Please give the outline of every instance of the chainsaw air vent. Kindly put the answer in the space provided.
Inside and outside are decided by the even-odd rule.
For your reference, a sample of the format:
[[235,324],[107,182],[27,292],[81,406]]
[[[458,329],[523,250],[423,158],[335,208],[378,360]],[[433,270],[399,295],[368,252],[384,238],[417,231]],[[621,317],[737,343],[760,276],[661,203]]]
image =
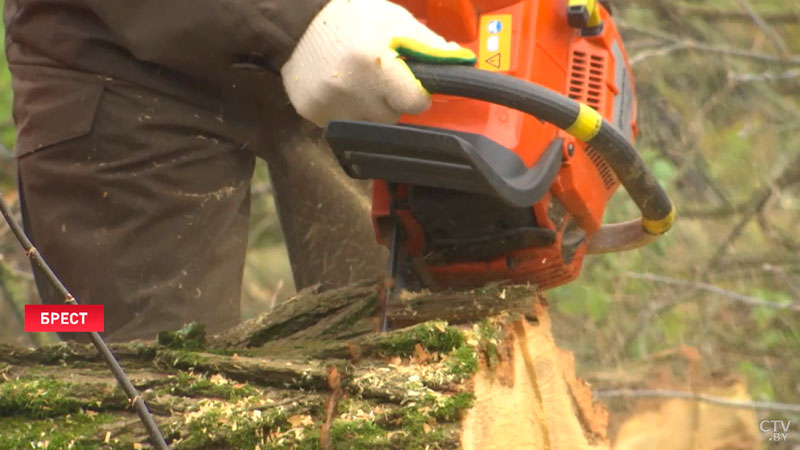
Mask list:
[[581,49],[574,49],[571,53],[571,57],[568,92],[568,96],[577,101],[585,103],[602,113],[604,102],[604,81],[606,77],[607,65],[606,57],[604,53],[594,53]]
[[[605,95],[606,91],[605,82],[607,75],[607,61],[605,53],[593,51],[591,46],[584,45],[572,50],[570,57],[570,66],[568,96],[577,101],[587,104],[602,114],[605,109]],[[607,189],[611,189],[616,184],[616,179],[607,162],[593,149],[590,147],[586,149],[586,153],[597,169]]]
[[610,189],[616,184],[616,178],[605,159],[591,147],[587,147],[585,152],[597,169],[601,177],[606,188]]

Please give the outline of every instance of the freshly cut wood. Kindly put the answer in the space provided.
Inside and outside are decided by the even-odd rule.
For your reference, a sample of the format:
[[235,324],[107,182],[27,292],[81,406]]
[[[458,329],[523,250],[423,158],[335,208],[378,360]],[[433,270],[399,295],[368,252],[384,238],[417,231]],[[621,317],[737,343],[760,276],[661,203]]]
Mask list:
[[[155,415],[173,449],[269,448],[274,449],[583,449],[608,448],[605,409],[591,399],[588,387],[575,377],[572,356],[556,347],[551,336],[547,305],[534,288],[526,286],[494,286],[470,292],[403,294],[389,310],[390,321],[398,328],[386,333],[375,333],[377,305],[384,292],[382,282],[365,282],[327,292],[304,291],[269,315],[258,317],[219,335],[206,338],[200,325],[160,335],[158,341],[117,344],[112,348]],[[0,346],[0,448],[143,448],[148,446],[144,430],[91,346],[65,344],[35,350]]]
[[608,416],[604,406],[592,401],[588,386],[576,378],[573,358],[571,354],[556,347],[550,331],[550,323],[544,303],[538,301],[535,305],[536,322],[519,319],[505,325],[499,343],[497,361],[493,364],[485,364],[492,359],[485,359],[473,379],[474,406],[467,411],[463,424],[462,443],[465,450],[538,449],[564,449],[609,448],[606,431]]

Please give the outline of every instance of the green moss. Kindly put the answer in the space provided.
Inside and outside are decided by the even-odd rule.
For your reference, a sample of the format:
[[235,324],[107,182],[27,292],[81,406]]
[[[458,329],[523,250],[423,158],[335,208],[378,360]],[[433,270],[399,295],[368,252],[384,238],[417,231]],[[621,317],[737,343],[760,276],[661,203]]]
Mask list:
[[476,350],[467,345],[463,345],[450,354],[446,364],[449,371],[460,381],[471,377],[478,369],[478,360]]
[[169,348],[178,349],[195,350],[202,349],[205,345],[205,341],[206,335],[205,326],[196,322],[192,322],[181,329],[176,331],[163,331],[158,333],[158,344]]
[[84,403],[75,396],[74,391],[77,386],[45,377],[43,378],[12,381],[0,384],[0,416],[22,416],[32,418],[45,418],[78,412]]
[[[148,343],[138,342],[140,341],[133,341],[135,342],[120,344],[126,346],[128,351],[133,350],[132,358],[139,360],[147,361],[151,360],[156,357],[157,351],[157,347]],[[112,352],[116,352],[114,346],[117,344],[112,344],[111,348]]]
[[73,383],[58,381],[50,377],[43,376],[32,379],[25,379],[10,381],[0,384],[0,417],[22,417],[35,419],[61,416],[78,412],[85,408],[99,411],[112,409],[117,410],[126,408],[128,404],[127,398],[119,388],[109,389],[107,385],[92,383]]
[[178,350],[165,350],[163,351],[159,351],[156,359],[166,366],[181,369],[188,369],[206,364],[210,360],[198,352]]
[[275,443],[268,445],[265,450],[320,450],[320,429],[306,430],[303,437],[297,441],[290,440],[281,444]]
[[446,322],[425,322],[407,330],[393,333],[384,340],[377,343],[376,347],[379,352],[391,355],[404,356],[409,356],[413,354],[415,345],[420,343],[428,352],[449,352],[465,344],[465,337],[461,331],[453,327],[448,326]]
[[454,434],[458,429],[453,423],[458,421],[465,410],[472,406],[473,398],[472,393],[461,393],[453,396],[444,396],[429,394],[404,406],[391,409],[377,416],[375,421],[335,421],[332,430],[332,439],[335,449],[443,449],[458,448],[458,439]]
[[223,399],[230,401],[237,401],[242,398],[254,395],[259,392],[248,385],[239,385],[232,383],[227,380],[222,380],[215,382],[203,375],[196,375],[180,372],[172,378],[169,384],[169,393],[174,395],[194,397],[213,397]]
[[385,430],[373,422],[365,421],[335,421],[331,427],[331,440],[334,448],[338,450],[358,450],[381,449],[386,448],[387,442],[387,430]]
[[425,433],[423,425],[428,421],[428,417],[411,407],[402,408],[395,413],[392,426],[380,425],[373,421],[335,421],[331,428],[331,437],[332,447],[338,450],[427,450],[453,448],[453,443],[457,442],[457,438],[449,436],[446,432],[436,429]]
[[498,343],[502,337],[503,333],[503,327],[499,324],[488,319],[478,324],[475,329],[477,346],[473,340],[471,345],[465,343],[457,348],[450,354],[446,364],[449,372],[454,375],[458,381],[462,381],[471,377],[479,369],[479,356],[483,359],[490,370],[497,366],[501,358],[500,351],[498,348]]
[[503,331],[502,327],[488,319],[481,322],[478,326],[479,344],[479,350],[483,356],[491,374],[493,368],[500,362],[500,353],[498,349],[497,344],[502,336]]
[[454,422],[461,419],[464,413],[474,405],[474,394],[471,392],[462,392],[447,398],[434,411],[433,415],[437,420],[445,422]]
[[62,362],[74,352],[70,347],[70,343],[62,342],[57,344],[45,346],[36,350],[40,359],[45,364],[58,364]]
[[48,442],[48,448],[53,449],[71,448],[78,449],[91,449],[108,448],[98,441],[93,441],[92,437],[98,434],[99,425],[116,422],[118,418],[111,414],[102,413],[93,415],[82,413],[78,413],[56,418],[48,418],[40,420],[32,420],[28,418],[0,418],[0,450],[14,450],[26,448],[32,448],[40,442]]
[[213,409],[206,414],[192,421],[189,425],[188,435],[183,437],[172,447],[176,450],[189,450],[227,448],[254,448],[258,445],[263,448],[277,448],[266,446],[270,440],[270,434],[289,428],[286,415],[281,411],[275,410],[263,411],[261,417],[253,418],[252,412],[235,416],[226,416],[221,409]]

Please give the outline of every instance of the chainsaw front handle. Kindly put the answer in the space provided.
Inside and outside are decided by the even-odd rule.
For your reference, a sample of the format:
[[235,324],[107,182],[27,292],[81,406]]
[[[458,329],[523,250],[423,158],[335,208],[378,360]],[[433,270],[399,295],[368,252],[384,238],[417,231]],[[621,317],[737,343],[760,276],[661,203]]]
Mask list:
[[548,88],[507,75],[466,66],[433,64],[406,61],[416,77],[429,92],[476,99],[509,107],[524,112],[558,127],[591,146],[604,158],[640,210],[642,218],[630,222],[603,225],[588,245],[588,253],[602,253],[634,248],[651,242],[670,229],[675,217],[675,209],[669,197],[640,157],[635,148],[621,132],[592,108]]

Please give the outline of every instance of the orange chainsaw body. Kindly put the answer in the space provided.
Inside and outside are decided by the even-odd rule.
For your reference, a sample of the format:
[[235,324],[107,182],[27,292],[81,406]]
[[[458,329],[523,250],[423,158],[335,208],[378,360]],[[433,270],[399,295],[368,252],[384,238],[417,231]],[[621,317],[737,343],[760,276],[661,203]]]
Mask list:
[[[554,140],[562,139],[563,162],[548,193],[530,208],[537,227],[556,231],[552,244],[509,249],[498,248],[494,255],[477,259],[466,257],[446,260],[426,258],[431,232],[410,209],[395,209],[395,215],[404,227],[403,249],[426,286],[434,289],[475,287],[496,281],[532,282],[546,289],[569,282],[579,274],[587,242],[600,226],[606,205],[619,184],[606,162],[587,145],[554,126],[513,109],[472,99],[434,95],[431,108],[422,114],[402,117],[401,123],[481,134],[514,151],[529,166],[535,164]],[[589,36],[568,24],[566,0],[397,0],[421,21],[446,38],[473,50],[478,57],[478,68],[497,71],[541,85],[589,105],[631,138],[636,135],[635,98],[629,63],[618,31],[607,9],[600,8],[603,29]],[[373,180],[372,217],[379,242],[389,246],[391,239],[392,197],[384,180]],[[477,218],[486,213],[479,206],[471,207],[469,197],[464,197],[462,206]],[[409,185],[398,185],[394,191],[394,200],[402,202],[409,194]],[[442,214],[447,214],[448,207],[442,204]]]

